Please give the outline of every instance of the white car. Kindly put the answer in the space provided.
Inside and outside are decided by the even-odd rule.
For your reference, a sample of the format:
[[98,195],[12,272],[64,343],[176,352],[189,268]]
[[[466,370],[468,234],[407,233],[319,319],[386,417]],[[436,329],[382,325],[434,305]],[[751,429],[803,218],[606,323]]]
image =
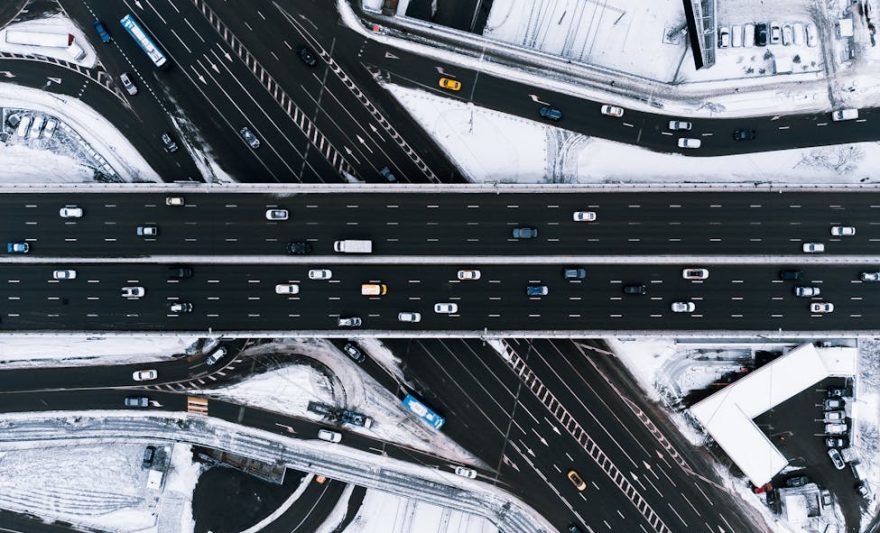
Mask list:
[[184,197],[180,196],[167,196],[164,203],[168,206],[185,206],[185,201]]
[[769,25],[769,35],[768,44],[780,44],[782,37],[782,32],[779,22],[771,21]]
[[133,372],[132,379],[135,381],[149,381],[157,379],[157,371],[154,369],[148,369],[146,370],[141,370]]
[[861,281],[866,282],[880,282],[880,272],[861,272],[860,277]]
[[459,270],[457,273],[457,278],[460,280],[479,280],[481,276],[481,272],[478,270]]
[[847,424],[843,423],[830,423],[825,425],[825,433],[831,435],[842,435],[847,433],[848,429]]
[[332,278],[332,271],[328,269],[312,269],[308,271],[308,278],[311,280],[328,280]]
[[683,279],[690,280],[704,280],[709,277],[709,273],[708,269],[702,268],[685,268],[682,272]]
[[289,216],[288,210],[284,209],[268,209],[265,214],[266,219],[272,221],[281,221],[288,220]]
[[138,93],[138,89],[132,81],[127,73],[124,72],[120,74],[120,79],[123,86],[129,95],[135,95]]
[[692,313],[695,309],[695,304],[692,302],[673,302],[671,305],[671,310],[676,313]]
[[71,280],[76,278],[76,271],[71,269],[66,270],[53,270],[53,279],[58,280]]
[[157,226],[138,226],[135,233],[139,236],[148,237],[153,237],[157,236],[158,232]]
[[803,253],[823,253],[825,250],[824,243],[803,243],[802,248]]
[[299,293],[299,286],[295,284],[277,284],[275,287],[276,294],[283,295],[294,295]]
[[458,310],[458,305],[455,303],[436,303],[434,307],[435,313],[442,314],[455,314]]
[[318,438],[321,440],[333,443],[337,443],[341,442],[342,438],[341,432],[340,433],[325,429],[320,429],[318,432]]
[[668,122],[668,129],[675,131],[688,131],[692,129],[692,123],[688,121],[683,121],[673,120]]
[[821,290],[819,287],[809,286],[797,286],[794,290],[795,296],[800,297],[813,297],[821,295]]
[[475,479],[477,474],[477,473],[474,469],[458,466],[454,470],[455,474],[469,479]]
[[701,140],[692,138],[679,138],[677,144],[679,148],[692,149],[696,149],[701,147]]
[[726,48],[730,46],[730,30],[727,26],[723,26],[718,29],[718,48]]
[[170,312],[175,313],[187,313],[192,312],[193,307],[191,303],[187,302],[174,302],[169,305]]
[[59,209],[59,215],[63,218],[80,218],[83,216],[83,212],[82,208],[74,206],[67,206]]
[[824,414],[824,419],[826,423],[841,422],[845,420],[846,416],[845,411],[841,410],[835,410],[831,411],[826,411]]
[[619,118],[624,115],[624,109],[620,107],[606,104],[602,105],[600,110],[603,115]]
[[596,220],[597,216],[596,212],[590,211],[578,211],[573,213],[573,221],[580,222],[592,222]]
[[406,322],[415,323],[420,322],[421,318],[421,314],[416,312],[400,312],[397,319],[401,322]]
[[855,227],[847,226],[832,226],[830,232],[832,236],[854,236],[856,232]]
[[806,26],[805,30],[806,36],[806,40],[808,47],[813,47],[817,46],[818,42],[818,32],[817,28],[815,24],[811,22]]
[[130,287],[122,287],[122,297],[124,298],[137,299],[142,298],[145,294],[145,288],[138,286],[132,286]]
[[793,30],[791,25],[787,24],[782,27],[782,44],[786,46],[793,44],[794,40]]
[[810,312],[815,313],[830,313],[834,311],[834,306],[832,303],[822,302],[824,303],[817,302],[810,304]]

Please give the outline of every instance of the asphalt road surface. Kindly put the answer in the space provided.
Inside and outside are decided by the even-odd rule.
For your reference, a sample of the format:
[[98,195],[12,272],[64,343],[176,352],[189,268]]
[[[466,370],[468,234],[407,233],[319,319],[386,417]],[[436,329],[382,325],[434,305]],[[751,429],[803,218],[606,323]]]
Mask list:
[[[503,255],[802,255],[803,242],[824,243],[826,255],[868,255],[880,251],[880,226],[875,220],[880,208],[880,195],[868,193],[712,193],[480,194],[443,194],[335,193],[286,196],[258,194],[186,194],[184,206],[167,206],[165,194],[5,194],[0,202],[3,220],[0,241],[30,242],[32,255],[59,257],[114,257],[183,254],[240,256],[252,254],[284,255],[289,241],[309,241],[318,255],[332,254],[335,239],[372,239],[374,255],[427,255],[432,256]],[[85,212],[83,218],[60,218],[59,209],[67,205],[78,205]],[[264,213],[271,208],[288,209],[288,221],[268,221]],[[854,237],[831,236],[832,226],[855,226]],[[513,238],[513,229],[535,228],[536,238]],[[574,222],[574,212],[595,212],[595,222]],[[155,226],[158,236],[137,236],[137,227]]]
[[[5,302],[0,329],[8,331],[41,330],[244,331],[315,330],[339,331],[337,317],[361,317],[363,329],[412,331],[433,330],[473,331],[556,330],[763,330],[780,328],[785,330],[874,329],[880,318],[880,283],[860,282],[858,273],[875,265],[812,266],[803,270],[804,278],[798,282],[779,280],[780,266],[713,266],[706,281],[683,280],[680,265],[582,265],[588,274],[584,280],[564,280],[560,265],[480,266],[481,280],[459,281],[452,266],[333,265],[331,280],[308,280],[308,269],[327,265],[196,265],[192,279],[168,279],[168,266],[151,264],[63,264],[55,267],[76,270],[76,280],[52,280],[53,265],[7,265],[0,267],[0,296]],[[385,284],[387,294],[366,296],[361,293],[363,283]],[[795,297],[795,286],[816,287],[822,292],[816,297]],[[122,287],[142,287],[145,295],[139,299],[122,297]],[[833,313],[811,312],[810,303],[832,302]],[[645,295],[625,294],[621,288],[628,284],[644,285]],[[672,302],[693,302],[693,312],[672,312]],[[398,315],[406,311],[421,314],[419,322],[403,322]],[[528,296],[528,286],[547,286],[548,295]],[[276,294],[278,285],[295,285],[298,294]],[[434,311],[437,303],[456,304],[452,313]],[[170,306],[176,303],[192,304],[192,312],[174,311]]]

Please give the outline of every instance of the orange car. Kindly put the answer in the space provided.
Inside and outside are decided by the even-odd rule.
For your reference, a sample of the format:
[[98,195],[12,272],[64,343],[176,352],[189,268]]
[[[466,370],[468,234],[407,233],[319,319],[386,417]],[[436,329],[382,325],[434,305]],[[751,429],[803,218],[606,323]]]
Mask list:
[[441,77],[439,81],[439,86],[442,88],[454,91],[459,91],[461,88],[461,82],[456,80],[444,77]]

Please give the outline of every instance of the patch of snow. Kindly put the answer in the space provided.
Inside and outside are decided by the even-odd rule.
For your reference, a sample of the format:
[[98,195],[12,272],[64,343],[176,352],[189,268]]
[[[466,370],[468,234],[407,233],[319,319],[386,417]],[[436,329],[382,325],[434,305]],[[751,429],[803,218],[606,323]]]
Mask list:
[[0,337],[0,368],[5,369],[35,367],[80,366],[97,365],[117,365],[161,361],[168,361],[172,354],[181,353],[198,338],[181,336],[107,337],[76,335],[53,336],[45,335],[15,335],[11,334]]
[[869,182],[875,179],[873,169],[880,167],[880,144],[872,142],[713,157],[689,157],[678,154],[656,152],[634,146],[582,135],[529,120],[401,86],[387,85],[387,89],[436,141],[470,180],[483,182],[614,184],[619,183],[829,183],[852,183]]
[[0,182],[11,183],[82,183],[94,181],[94,169],[87,166],[70,156],[24,146],[7,146],[0,149]]
[[155,524],[156,501],[147,491],[147,471],[141,468],[144,446],[130,443],[114,443],[110,445],[60,446],[45,445],[41,447],[12,450],[7,447],[0,454],[0,507],[7,509],[70,522],[91,528],[115,531],[149,531]]
[[158,518],[157,525],[157,533],[172,531],[176,533],[192,533],[196,527],[192,513],[192,498],[199,476],[205,471],[206,466],[193,461],[192,445],[179,443],[166,447],[170,452],[170,465],[167,471],[164,488],[158,500],[157,511]]
[[346,533],[497,533],[498,529],[489,521],[481,517],[463,513],[459,511],[409,499],[372,489],[368,489],[358,514],[346,529]]
[[861,526],[864,528],[880,510],[880,499],[877,494],[880,489],[880,339],[861,339],[860,344],[859,373],[857,379],[857,386],[854,410],[858,413],[855,420],[853,448],[857,450],[859,458],[868,478],[866,482],[872,494],[872,498],[867,507],[862,510]]
[[[94,109],[77,99],[69,96],[52,93],[8,83],[0,83],[0,107],[40,111],[57,118],[62,122],[60,126],[69,126],[75,134],[82,138],[82,142],[101,155],[120,178],[127,181],[158,182],[163,181],[123,134]],[[53,170],[50,165],[45,171]]]

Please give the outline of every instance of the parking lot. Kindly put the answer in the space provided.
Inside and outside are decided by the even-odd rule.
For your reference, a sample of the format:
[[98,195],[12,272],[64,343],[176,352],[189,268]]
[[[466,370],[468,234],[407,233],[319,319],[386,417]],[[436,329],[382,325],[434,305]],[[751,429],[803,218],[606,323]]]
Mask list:
[[[833,501],[840,506],[847,525],[847,531],[858,531],[862,505],[866,502],[855,491],[856,480],[848,463],[843,470],[837,470],[828,455],[825,440],[824,402],[829,387],[845,387],[847,382],[841,378],[829,378],[798,394],[755,419],[756,423],[770,438],[780,451],[797,470],[790,469],[774,478],[772,483],[775,488],[786,487],[786,480],[798,476],[806,476],[821,488],[831,491]],[[849,430],[845,437],[849,439],[852,428],[852,422],[847,418]]]

